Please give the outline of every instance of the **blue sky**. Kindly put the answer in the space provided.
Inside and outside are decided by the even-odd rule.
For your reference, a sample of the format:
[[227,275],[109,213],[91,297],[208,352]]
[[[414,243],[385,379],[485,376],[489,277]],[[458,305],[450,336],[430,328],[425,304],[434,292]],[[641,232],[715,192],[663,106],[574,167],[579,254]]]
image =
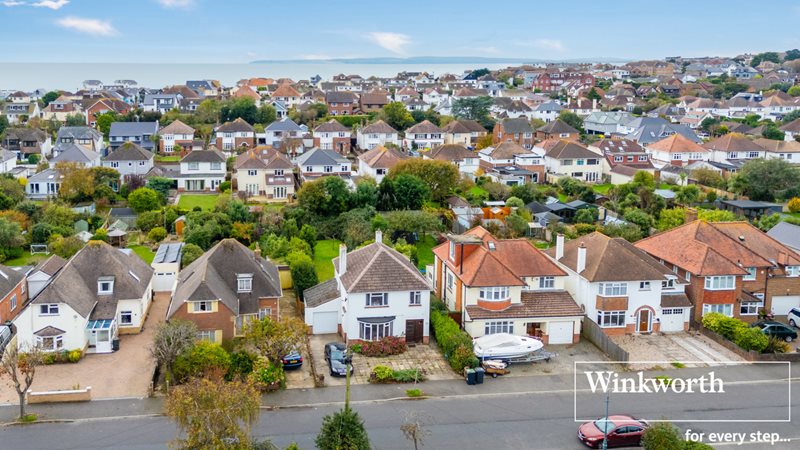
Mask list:
[[0,62],[52,62],[241,63],[259,59],[302,59],[344,57],[407,56],[479,56],[555,59],[610,57],[630,59],[674,56],[734,55],[746,51],[783,50],[800,47],[800,2],[788,0],[763,0],[759,2],[735,0],[672,0],[665,2],[575,0],[554,2],[533,0],[494,2],[466,0],[455,1],[311,0],[289,2],[230,0],[0,0],[0,42],[4,42]]

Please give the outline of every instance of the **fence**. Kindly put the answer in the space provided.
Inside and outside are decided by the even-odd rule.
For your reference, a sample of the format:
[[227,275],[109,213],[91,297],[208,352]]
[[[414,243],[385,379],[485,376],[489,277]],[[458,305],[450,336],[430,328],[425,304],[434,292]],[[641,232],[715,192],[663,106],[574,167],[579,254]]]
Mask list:
[[591,342],[606,354],[614,361],[622,361],[627,362],[629,359],[629,353],[612,341],[610,337],[603,332],[602,328],[594,322],[587,318],[583,321],[582,328],[582,336]]

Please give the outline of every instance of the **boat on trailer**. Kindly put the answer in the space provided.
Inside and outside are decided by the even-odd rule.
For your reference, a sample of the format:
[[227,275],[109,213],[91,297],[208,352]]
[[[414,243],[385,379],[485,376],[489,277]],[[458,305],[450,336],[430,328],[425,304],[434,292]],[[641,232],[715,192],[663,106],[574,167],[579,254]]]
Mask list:
[[473,347],[475,355],[482,360],[491,359],[508,360],[524,358],[542,349],[544,345],[540,340],[531,337],[523,336],[519,336],[507,333],[497,333],[473,339]]

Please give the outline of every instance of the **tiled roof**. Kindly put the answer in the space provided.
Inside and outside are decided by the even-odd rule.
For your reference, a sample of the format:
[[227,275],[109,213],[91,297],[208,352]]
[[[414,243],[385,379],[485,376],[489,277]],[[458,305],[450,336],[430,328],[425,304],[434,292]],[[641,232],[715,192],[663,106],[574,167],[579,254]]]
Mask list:
[[359,156],[359,159],[365,162],[369,166],[373,168],[379,168],[390,169],[402,160],[408,158],[408,156],[393,149],[388,149],[382,146],[376,146],[376,147]]
[[560,290],[552,291],[523,291],[521,295],[521,302],[500,311],[487,310],[473,305],[465,307],[471,319],[475,320],[490,319],[519,318],[558,317],[580,317],[585,314],[567,291]]
[[662,293],[661,298],[661,308],[691,307],[692,305],[686,294],[684,293],[673,294],[669,293]]
[[210,150],[196,150],[192,151],[182,158],[180,162],[225,162],[226,160],[225,156],[220,151],[214,150],[208,149]]
[[411,127],[406,130],[406,135],[415,134],[429,134],[444,133],[441,129],[428,120],[423,121]]
[[462,161],[466,158],[478,158],[477,154],[469,150],[461,144],[444,144],[446,145],[441,145],[433,149],[430,153],[429,157],[433,159],[449,161]]
[[314,128],[313,132],[350,132],[350,129],[341,124],[340,122],[334,119],[333,119],[321,124]]
[[223,132],[228,132],[232,133],[239,132],[254,132],[253,126],[248,123],[241,118],[238,118],[233,121],[227,122],[216,129],[216,133]]
[[557,119],[558,120],[552,121],[541,127],[536,130],[538,131],[550,134],[577,134],[580,132],[574,128],[561,120]]
[[561,139],[550,148],[547,151],[546,156],[557,159],[588,158],[600,158],[601,156],[593,152],[581,144],[571,140]]
[[303,299],[306,308],[313,308],[319,306],[337,298],[341,295],[338,286],[338,282],[335,277],[303,291]]
[[[430,290],[427,280],[421,275],[419,270],[403,255],[379,241],[347,253],[347,266],[344,274],[339,277],[347,293],[359,292],[414,291]],[[334,268],[339,266],[339,257],[333,259]]]
[[126,142],[106,157],[103,159],[106,161],[147,161],[154,158],[154,154],[144,149],[132,142]]
[[159,130],[159,135],[182,134],[189,134],[193,135],[195,133],[195,129],[187,125],[180,120],[176,120],[164,127]]
[[273,97],[299,97],[300,95],[298,91],[288,83],[284,83],[279,86],[271,95]]
[[523,118],[512,118],[510,119],[506,119],[501,122],[503,129],[506,134],[515,134],[532,133],[533,129],[530,123],[527,119]]
[[677,133],[648,145],[648,149],[662,151],[666,152],[670,154],[675,153],[707,153],[709,150],[680,134]]
[[533,152],[512,141],[505,141],[492,148],[490,154],[493,159],[498,160],[504,160],[513,159],[515,155],[521,155],[532,154]]
[[703,147],[712,150],[716,150],[728,152],[736,152],[757,151],[762,150],[762,148],[744,135],[739,133],[728,133],[704,144]]
[[382,120],[379,120],[375,122],[364,127],[359,130],[359,133],[364,134],[395,134],[399,132]]

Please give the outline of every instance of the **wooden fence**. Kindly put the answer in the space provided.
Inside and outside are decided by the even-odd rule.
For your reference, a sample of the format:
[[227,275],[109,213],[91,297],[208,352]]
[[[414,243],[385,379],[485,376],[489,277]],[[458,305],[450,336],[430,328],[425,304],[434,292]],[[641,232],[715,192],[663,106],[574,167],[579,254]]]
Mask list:
[[587,318],[583,321],[582,328],[582,337],[590,341],[614,361],[627,362],[629,359],[629,353],[612,341],[610,337],[604,333],[601,327],[591,320]]

